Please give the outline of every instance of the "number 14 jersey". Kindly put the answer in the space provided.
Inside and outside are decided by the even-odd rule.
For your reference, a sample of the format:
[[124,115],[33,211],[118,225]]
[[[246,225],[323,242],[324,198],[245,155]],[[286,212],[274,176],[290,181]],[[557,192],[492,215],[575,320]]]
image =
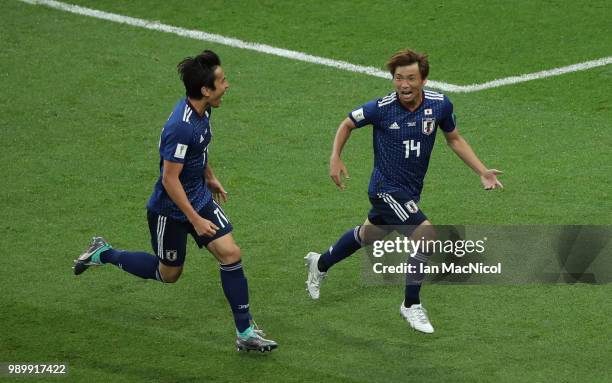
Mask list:
[[376,100],[371,101],[352,111],[348,116],[358,128],[371,124],[373,128],[374,165],[367,193],[374,198],[378,193],[398,193],[405,194],[418,203],[423,186],[423,181],[426,174],[438,127],[447,132],[452,132],[456,127],[453,105],[445,95],[436,92],[425,90],[423,96],[423,102],[413,113],[402,106],[395,92]]

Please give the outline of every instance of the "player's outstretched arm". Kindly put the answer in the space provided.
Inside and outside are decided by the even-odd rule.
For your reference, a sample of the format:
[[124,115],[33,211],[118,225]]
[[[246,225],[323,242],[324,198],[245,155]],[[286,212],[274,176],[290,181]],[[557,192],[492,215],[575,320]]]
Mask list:
[[330,157],[329,174],[332,180],[341,190],[345,190],[345,185],[342,181],[341,176],[349,180],[350,177],[347,169],[341,158],[341,154],[344,146],[348,140],[351,134],[351,132],[356,126],[350,118],[346,118],[342,122],[337,130],[333,144],[332,152]]
[[214,200],[218,203],[227,202],[228,196],[227,198],[227,193],[220,182],[216,177],[212,169],[208,163],[205,170],[205,175],[204,175],[207,186],[211,191],[213,195]]
[[502,183],[497,178],[497,176],[503,173],[496,169],[487,169],[485,165],[482,163],[466,140],[461,136],[457,128],[450,132],[444,132],[447,143],[456,154],[472,169],[479,175],[483,186],[486,190],[490,190],[503,187]]

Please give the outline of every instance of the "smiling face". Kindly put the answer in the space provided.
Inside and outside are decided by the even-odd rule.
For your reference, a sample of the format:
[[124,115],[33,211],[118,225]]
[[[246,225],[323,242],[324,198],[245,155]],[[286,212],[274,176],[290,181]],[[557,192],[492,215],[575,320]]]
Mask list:
[[214,72],[215,76],[215,80],[214,83],[216,89],[212,90],[206,87],[202,87],[202,93],[207,99],[208,104],[215,108],[219,107],[222,101],[223,96],[229,87],[229,84],[225,76],[223,69],[219,66],[217,66]]
[[419,68],[419,64],[416,62],[412,64],[403,66],[398,66],[395,70],[393,78],[393,82],[400,101],[405,107],[412,110],[419,106],[422,100],[422,90],[427,80],[422,78]]

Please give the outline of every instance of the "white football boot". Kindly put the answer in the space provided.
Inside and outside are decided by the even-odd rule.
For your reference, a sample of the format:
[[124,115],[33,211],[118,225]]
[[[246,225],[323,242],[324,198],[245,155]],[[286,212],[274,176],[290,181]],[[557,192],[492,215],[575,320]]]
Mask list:
[[426,309],[420,304],[414,304],[408,308],[405,307],[403,301],[400,307],[400,313],[403,318],[409,323],[412,328],[418,331],[425,333],[433,333],[434,329],[431,324],[428,317]]
[[327,274],[326,272],[322,272],[318,270],[318,261],[321,255],[317,253],[313,252],[309,252],[304,258],[306,261],[306,265],[308,268],[308,277],[306,283],[308,292],[312,299],[319,299],[320,293],[320,286],[322,282],[325,278]]

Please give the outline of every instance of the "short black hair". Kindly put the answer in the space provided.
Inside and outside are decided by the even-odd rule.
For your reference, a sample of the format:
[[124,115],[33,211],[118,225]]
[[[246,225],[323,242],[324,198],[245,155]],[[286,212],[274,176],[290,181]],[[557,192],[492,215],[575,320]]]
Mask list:
[[215,91],[215,69],[222,64],[218,55],[212,51],[205,50],[195,57],[188,57],[182,60],[177,66],[178,71],[185,87],[187,96],[194,99],[202,99],[203,95],[201,91],[202,86]]

